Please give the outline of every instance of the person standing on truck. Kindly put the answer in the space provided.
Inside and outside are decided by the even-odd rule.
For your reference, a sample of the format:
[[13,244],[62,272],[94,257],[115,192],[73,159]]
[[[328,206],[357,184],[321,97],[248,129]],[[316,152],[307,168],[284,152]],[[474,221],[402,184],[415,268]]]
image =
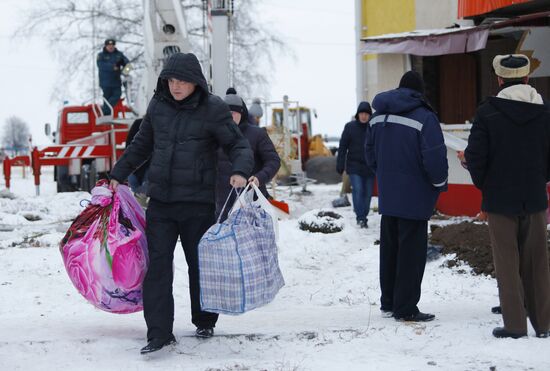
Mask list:
[[[126,75],[130,67],[128,58],[116,48],[116,41],[113,39],[107,39],[105,41],[103,50],[97,55],[97,63],[99,74],[99,84],[103,92],[104,99],[113,107],[116,105],[120,98],[122,93],[122,89],[121,74],[124,70]],[[102,109],[104,115],[113,115],[108,105],[105,102]]]
[[215,221],[216,154],[220,146],[231,160],[231,175],[228,181],[235,189],[246,186],[248,177],[252,174],[254,159],[249,145],[234,123],[228,106],[221,98],[209,93],[208,86],[197,57],[191,53],[174,53],[166,62],[159,76],[155,93],[150,102],[138,132],[111,172],[111,186],[113,190],[150,157],[147,194],[150,198],[146,214],[146,229],[149,257],[149,267],[143,283],[143,297],[144,315],[147,326],[147,345],[140,350],[142,354],[156,351],[176,341],[173,334],[174,302],[172,291],[174,250],[179,236],[184,250],[188,267],[192,322],[196,327],[195,336],[203,338],[212,337],[219,314],[202,311],[200,305],[200,295],[198,261],[198,245],[202,236]]
[[529,85],[530,61],[526,54],[496,55],[492,64],[501,90],[496,97],[489,97],[478,107],[464,155],[473,183],[482,193],[482,209],[487,215],[502,314],[504,326],[494,328],[492,334],[498,338],[518,338],[527,336],[527,315],[538,337],[548,337],[550,326],[550,275],[548,261],[547,232],[547,217],[548,199],[546,185],[550,178],[550,106],[544,102],[537,90]]

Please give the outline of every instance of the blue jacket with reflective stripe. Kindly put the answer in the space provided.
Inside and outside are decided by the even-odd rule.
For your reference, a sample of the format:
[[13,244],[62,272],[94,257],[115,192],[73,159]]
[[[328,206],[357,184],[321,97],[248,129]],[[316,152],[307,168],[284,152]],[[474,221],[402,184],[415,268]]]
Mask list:
[[428,220],[432,215],[439,193],[446,190],[448,172],[447,153],[439,121],[434,111],[425,101],[420,93],[407,88],[400,88],[378,94],[373,101],[373,107],[376,111],[369,121],[370,128],[365,145],[367,164],[376,172],[379,194],[379,214],[417,220]]

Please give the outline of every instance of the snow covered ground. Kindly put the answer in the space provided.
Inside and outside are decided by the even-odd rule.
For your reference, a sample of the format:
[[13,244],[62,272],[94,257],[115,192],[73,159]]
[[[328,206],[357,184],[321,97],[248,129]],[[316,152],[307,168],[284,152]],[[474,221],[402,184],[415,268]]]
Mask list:
[[141,314],[115,315],[99,311],[86,302],[71,284],[65,271],[57,245],[69,224],[81,209],[80,201],[89,198],[88,193],[56,194],[50,171],[44,171],[40,197],[35,197],[32,178],[22,179],[18,170],[11,189],[19,198],[0,200],[0,370],[296,370],[491,370],[550,370],[550,339],[536,339],[531,328],[529,338],[517,340],[498,340],[491,336],[492,328],[501,324],[501,317],[490,313],[490,307],[499,303],[494,279],[459,273],[464,267],[453,269],[443,267],[445,257],[427,264],[420,309],[437,315],[436,321],[424,324],[405,324],[380,316],[378,272],[379,252],[375,242],[378,238],[379,216],[370,217],[368,230],[358,229],[351,208],[337,209],[346,218],[343,232],[330,235],[311,234],[298,229],[297,218],[309,209],[330,207],[330,201],[338,196],[339,186],[310,186],[313,195],[290,194],[288,189],[279,190],[278,197],[291,203],[293,217],[280,225],[280,264],[287,283],[275,301],[266,307],[237,317],[221,316],[213,339],[205,340],[194,339],[190,315],[185,259],[181,248],[176,249],[176,271],[174,287],[176,306],[175,334],[178,344],[149,356],[139,356],[139,350],[145,343],[145,325]]

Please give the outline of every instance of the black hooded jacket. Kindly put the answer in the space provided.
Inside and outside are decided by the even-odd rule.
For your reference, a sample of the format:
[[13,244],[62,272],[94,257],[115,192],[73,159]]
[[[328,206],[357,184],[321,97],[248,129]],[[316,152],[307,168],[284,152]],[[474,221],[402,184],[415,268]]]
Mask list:
[[348,174],[354,174],[366,177],[374,176],[374,172],[367,166],[365,155],[365,141],[369,124],[360,122],[358,118],[359,112],[365,112],[372,114],[371,106],[366,102],[362,102],[358,107],[355,120],[348,122],[345,126],[340,139],[337,155],[337,172],[342,174],[345,169]]
[[550,107],[546,104],[536,104],[495,97],[489,97],[477,110],[465,153],[468,170],[476,187],[482,191],[482,210],[489,212],[510,215],[522,215],[542,211],[548,207],[546,184],[550,179]]
[[[130,145],[111,171],[111,177],[119,181],[124,181],[133,170],[137,168],[151,156],[148,178],[149,183],[148,194],[152,199],[163,202],[190,202],[215,203],[216,168],[216,151],[220,147],[229,155],[232,165],[232,174],[239,174],[247,178],[251,173],[253,166],[253,155],[248,142],[234,125],[228,106],[217,96],[210,94],[198,60],[194,54],[176,53],[168,59],[159,77],[155,93],[149,105],[139,131]],[[170,77],[197,84],[193,94],[181,101],[177,101],[171,96],[167,81]]]

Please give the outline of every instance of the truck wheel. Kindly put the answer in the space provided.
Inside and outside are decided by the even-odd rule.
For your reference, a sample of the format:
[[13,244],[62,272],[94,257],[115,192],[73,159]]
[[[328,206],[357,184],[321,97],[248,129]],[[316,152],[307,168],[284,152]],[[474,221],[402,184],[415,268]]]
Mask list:
[[80,190],[90,192],[95,185],[97,180],[97,172],[96,168],[95,161],[82,165],[81,169],[80,178]]
[[55,166],[54,171],[54,177],[56,181],[57,187],[57,193],[66,192],[73,192],[77,190],[75,186],[71,182],[70,178],[68,174],[68,166]]

